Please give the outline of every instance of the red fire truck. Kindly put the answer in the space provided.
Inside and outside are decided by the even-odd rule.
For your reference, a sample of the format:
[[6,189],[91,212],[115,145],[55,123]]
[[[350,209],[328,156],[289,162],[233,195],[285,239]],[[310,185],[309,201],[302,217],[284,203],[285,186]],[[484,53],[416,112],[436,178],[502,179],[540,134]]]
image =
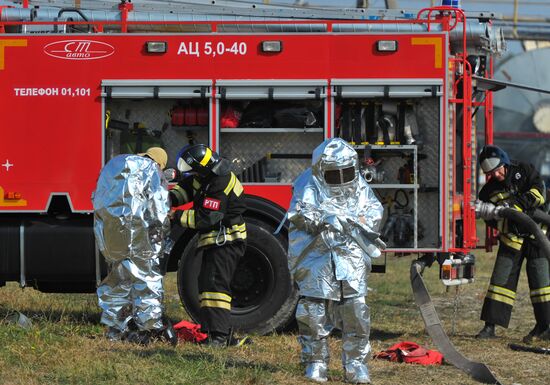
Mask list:
[[[0,153],[0,286],[11,280],[44,292],[93,292],[108,269],[94,244],[91,196],[102,165],[118,153],[138,152],[153,144],[166,148],[172,167],[179,149],[187,143],[206,143],[232,162],[246,189],[249,244],[234,280],[233,322],[237,328],[263,333],[284,327],[290,321],[297,298],[286,267],[287,227],[274,234],[288,207],[293,180],[310,164],[312,151],[323,139],[339,136],[353,144],[361,157],[362,172],[386,207],[381,233],[388,244],[387,252],[450,255],[463,255],[476,246],[474,169],[476,148],[472,119],[479,106],[485,117],[487,141],[492,137],[492,95],[489,87],[481,87],[473,77],[491,78],[493,56],[504,48],[500,32],[492,26],[490,13],[467,13],[453,7],[436,7],[413,12],[356,9],[336,10],[231,6],[219,2],[190,9],[173,3],[165,10],[123,1],[114,8],[103,9],[109,2],[81,1],[79,7],[54,8],[45,1],[1,2],[0,10],[0,103],[2,110]],[[176,244],[163,263],[166,270],[177,271],[180,297],[192,317],[198,313],[196,278],[200,261],[194,257],[194,234],[176,227],[171,234]],[[376,265],[374,271],[384,271],[384,265]]]

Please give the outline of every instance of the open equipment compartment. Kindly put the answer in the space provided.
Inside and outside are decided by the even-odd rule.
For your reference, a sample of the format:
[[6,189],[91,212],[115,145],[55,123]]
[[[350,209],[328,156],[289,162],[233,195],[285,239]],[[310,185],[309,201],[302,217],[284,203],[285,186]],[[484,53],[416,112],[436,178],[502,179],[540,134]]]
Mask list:
[[233,161],[235,171],[243,183],[274,183],[291,184],[301,172],[311,165],[311,154],[314,148],[324,140],[327,80],[238,80],[217,80],[217,105],[220,112],[220,151],[223,156]]
[[385,206],[385,211],[380,233],[391,251],[404,251],[441,248],[440,226],[432,226],[441,221],[441,207],[440,194],[442,190],[440,157],[441,151],[441,135],[442,81],[438,79],[337,79],[332,81],[333,93],[335,134],[351,143],[358,150],[362,174]]
[[175,161],[180,150],[185,144],[200,143],[209,144],[209,129],[211,118],[211,81],[171,80],[103,80],[103,91],[105,118],[105,162],[120,153],[135,153],[144,152],[149,146],[158,146],[164,148],[168,154],[168,167],[176,167]]

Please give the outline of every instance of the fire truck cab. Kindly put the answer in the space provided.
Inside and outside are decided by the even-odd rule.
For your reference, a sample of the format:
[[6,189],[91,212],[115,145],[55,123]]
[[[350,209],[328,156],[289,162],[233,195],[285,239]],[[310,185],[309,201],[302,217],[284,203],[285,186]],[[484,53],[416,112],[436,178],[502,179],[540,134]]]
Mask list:
[[[475,109],[482,107],[489,135],[492,128],[491,90],[477,88],[472,75],[491,77],[492,57],[503,49],[503,39],[486,14],[467,14],[453,7],[436,7],[413,13],[348,10],[332,18],[328,12],[306,18],[302,11],[277,18],[260,8],[241,17],[222,15],[216,17],[153,12],[123,0],[115,10],[35,8],[15,4],[0,8],[0,100],[3,107],[0,149],[0,285],[12,280],[45,292],[93,292],[108,269],[94,242],[91,196],[101,167],[114,155],[141,152],[153,144],[167,149],[170,166],[174,167],[179,149],[188,143],[205,143],[233,162],[234,169],[245,188],[247,203],[248,248],[234,279],[233,322],[238,329],[263,333],[284,328],[292,318],[297,296],[286,265],[287,227],[274,234],[289,205],[292,181],[310,165],[312,150],[326,138],[340,137],[355,145],[362,162],[362,173],[386,207],[381,231],[390,252],[455,254],[466,253],[476,245],[474,209],[471,202],[475,197],[475,135],[471,126]],[[163,263],[166,270],[177,271],[179,292],[186,309],[194,318],[198,313],[197,279],[200,260],[194,256],[195,233],[174,227],[171,235],[176,244]],[[384,272],[383,261],[373,269]]]

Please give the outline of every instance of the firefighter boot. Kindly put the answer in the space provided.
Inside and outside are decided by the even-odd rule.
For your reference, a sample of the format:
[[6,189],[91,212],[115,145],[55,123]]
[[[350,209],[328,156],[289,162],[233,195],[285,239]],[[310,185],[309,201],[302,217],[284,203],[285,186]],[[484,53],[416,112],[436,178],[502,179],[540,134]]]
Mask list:
[[369,375],[367,366],[359,362],[354,362],[346,364],[345,368],[345,376],[344,378],[345,382],[355,384],[369,384],[371,383]]
[[523,338],[523,342],[528,344],[530,343],[535,339],[546,340],[550,340],[550,328],[548,324],[543,324],[537,323],[533,329],[524,337]]
[[252,340],[247,336],[241,338],[237,338],[232,335],[232,333],[228,335],[220,333],[213,332],[209,333],[207,339],[202,342],[203,345],[211,346],[216,347],[222,348],[229,347],[243,347],[241,346],[252,344]]
[[169,343],[173,346],[175,347],[176,346],[178,342],[178,338],[176,333],[170,320],[166,318],[163,321],[163,328],[160,330],[159,337],[160,340],[165,341]]
[[112,342],[116,341],[120,341],[124,339],[125,337],[125,333],[117,328],[110,326],[112,327],[108,327],[107,331],[105,332],[105,336],[108,340]]
[[233,347],[241,347],[245,345],[249,345],[253,343],[252,339],[250,337],[246,336],[241,338],[236,338],[238,337],[231,336],[228,340],[228,346]]
[[252,339],[250,337],[246,336],[245,336],[241,338],[235,337],[233,333],[233,329],[231,327],[230,332],[227,341],[227,346],[232,347],[241,347],[245,345],[249,345],[253,343]]
[[229,335],[224,333],[214,332],[209,332],[207,338],[202,342],[202,346],[203,345],[219,348],[224,348],[228,346],[228,343]]
[[327,382],[328,378],[327,377],[327,363],[323,362],[311,362],[306,365],[305,370],[305,377],[310,380],[316,382]]
[[152,337],[152,332],[148,330],[139,330],[137,331],[132,331],[128,332],[127,337],[126,335],[125,341],[135,344],[145,346],[149,345],[151,341]]
[[539,339],[543,341],[550,341],[550,326],[547,326],[545,330],[538,336]]
[[496,337],[495,332],[495,324],[490,323],[486,322],[484,327],[481,330],[475,337],[475,338],[480,339],[485,339],[494,338]]

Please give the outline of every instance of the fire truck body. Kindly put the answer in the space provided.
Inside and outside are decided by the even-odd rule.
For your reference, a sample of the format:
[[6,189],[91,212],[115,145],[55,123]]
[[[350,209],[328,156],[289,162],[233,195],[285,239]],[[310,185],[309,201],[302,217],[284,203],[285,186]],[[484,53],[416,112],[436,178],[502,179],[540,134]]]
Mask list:
[[[364,166],[363,173],[386,206],[383,228],[391,252],[459,253],[475,247],[475,220],[471,203],[475,186],[471,176],[475,148],[472,129],[472,69],[463,50],[470,41],[484,41],[476,35],[468,41],[462,31],[467,23],[462,11],[444,8],[421,11],[414,19],[371,21],[280,21],[139,23],[86,21],[20,22],[0,18],[0,97],[3,110],[0,160],[0,284],[13,280],[49,292],[92,292],[107,270],[94,244],[91,196],[102,164],[119,153],[144,151],[149,144],[165,147],[173,167],[180,147],[191,142],[206,143],[231,161],[244,184],[248,202],[249,245],[235,278],[234,323],[242,329],[264,332],[286,326],[297,298],[286,267],[286,225],[278,235],[273,235],[290,201],[292,181],[310,164],[312,150],[325,138],[339,136],[355,144]],[[164,264],[168,271],[178,270],[180,295],[191,315],[197,315],[196,279],[200,261],[193,252],[194,234],[175,228],[172,235],[175,245]],[[491,124],[490,92],[486,92],[485,101],[473,105],[485,107],[487,125]],[[476,53],[489,69],[491,53],[477,47]],[[176,27],[192,32],[142,32],[138,27],[170,30]],[[472,28],[486,27],[486,20],[475,20]],[[255,31],[275,26],[280,32]],[[500,43],[491,36],[491,51]]]

